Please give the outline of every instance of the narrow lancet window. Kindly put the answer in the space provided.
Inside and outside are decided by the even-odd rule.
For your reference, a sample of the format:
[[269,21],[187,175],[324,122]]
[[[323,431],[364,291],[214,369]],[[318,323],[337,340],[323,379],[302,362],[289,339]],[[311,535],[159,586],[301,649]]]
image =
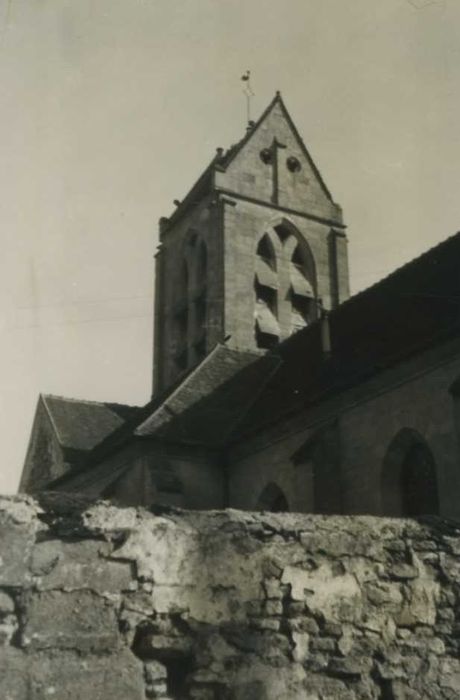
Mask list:
[[310,274],[306,260],[302,253],[299,245],[296,245],[292,254],[290,265],[290,287],[289,296],[291,303],[291,334],[306,326],[311,320],[314,314],[314,291],[313,286],[309,278]]
[[266,233],[259,241],[256,252],[255,278],[254,283],[255,305],[255,336],[257,347],[267,349],[276,345],[279,339],[280,331],[277,316],[277,306],[278,280],[276,270],[276,261],[275,252],[269,237]]

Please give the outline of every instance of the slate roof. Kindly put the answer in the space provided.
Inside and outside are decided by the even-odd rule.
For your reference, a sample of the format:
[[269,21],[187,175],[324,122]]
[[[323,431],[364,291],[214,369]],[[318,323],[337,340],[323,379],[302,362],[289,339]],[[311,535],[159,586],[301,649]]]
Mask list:
[[460,335],[460,233],[457,233],[364,291],[352,297],[329,314],[332,354],[327,360],[322,350],[320,321],[302,330],[279,345],[274,351],[280,358],[280,364],[234,434],[232,439],[238,439],[278,420],[289,413],[316,403],[328,396],[363,382],[382,370],[434,344],[438,344]]
[[[235,427],[250,404],[258,394],[267,379],[279,364],[279,358],[234,350],[218,344],[203,361],[192,369],[165,392],[155,397],[142,408],[123,407],[127,412],[127,419],[121,422],[100,441],[94,447],[80,464],[78,480],[86,480],[85,473],[94,468],[119,449],[130,442],[135,437],[154,438],[176,443],[195,444],[210,447],[220,445]],[[70,472],[55,480],[48,489],[74,478],[74,472]],[[109,471],[113,468],[108,464]]]
[[41,397],[55,430],[59,443],[64,449],[82,452],[88,452],[123,424],[130,417],[136,414],[139,409],[135,407],[113,403],[105,403],[73,399],[51,395],[42,395]]
[[223,444],[249,406],[255,399],[269,377],[279,364],[279,359],[274,356],[261,357],[253,353],[234,350],[218,344],[205,359],[149,416],[135,431],[138,436],[151,436],[172,441],[214,446]]

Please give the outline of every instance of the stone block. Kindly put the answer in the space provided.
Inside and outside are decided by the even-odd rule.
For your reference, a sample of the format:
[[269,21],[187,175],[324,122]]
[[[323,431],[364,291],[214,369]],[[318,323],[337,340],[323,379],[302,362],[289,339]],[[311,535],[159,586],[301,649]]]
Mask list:
[[390,577],[399,580],[405,580],[414,579],[419,576],[419,572],[416,567],[406,563],[396,563],[389,567],[388,573]]
[[6,614],[13,613],[15,609],[15,604],[13,599],[6,592],[0,591],[0,617]]
[[283,606],[281,600],[267,600],[265,603],[265,614],[268,616],[280,616],[283,612]]
[[343,658],[337,657],[330,659],[328,666],[328,671],[333,675],[340,678],[358,678],[369,671],[372,665],[372,659],[367,659],[364,657],[351,657],[350,656]]
[[370,602],[379,607],[386,606],[396,609],[403,603],[403,597],[398,583],[372,582],[365,586],[365,591]]
[[68,592],[58,591],[28,593],[20,603],[23,609],[24,623],[21,634],[21,646],[33,649],[54,648],[101,652],[116,649],[119,643],[118,626],[113,603],[89,591]]
[[276,578],[268,578],[263,582],[263,586],[265,593],[266,598],[271,599],[281,599],[283,595],[279,580]]
[[39,653],[32,659],[28,673],[29,693],[26,700],[49,700],[53,697],[57,700],[119,700],[145,700],[143,666],[129,650],[123,650],[116,654],[86,656],[69,652]]
[[310,635],[307,633],[297,632],[293,632],[291,636],[294,644],[293,658],[296,662],[303,663],[309,654]]
[[30,665],[30,659],[22,652],[12,647],[0,647],[0,697],[4,700],[29,700],[27,672]]
[[164,681],[167,677],[167,670],[165,666],[158,661],[154,660],[150,660],[144,663],[145,672],[145,676],[146,680],[150,683],[154,683],[160,681]]
[[250,623],[251,628],[263,630],[277,631],[281,628],[281,623],[279,619],[271,618],[254,619]]
[[192,649],[192,639],[184,635],[173,635],[150,633],[147,631],[139,634],[135,642],[135,650],[137,655],[144,659],[164,659],[190,656]]
[[86,588],[103,593],[119,593],[130,588],[133,582],[132,565],[128,562],[111,561],[106,558],[110,555],[111,546],[107,543],[88,540],[76,542],[64,542],[57,540],[50,540],[39,543],[35,546],[32,554],[31,563],[32,572],[39,577],[38,587],[43,590],[58,588],[74,589]]
[[29,561],[35,537],[33,530],[29,527],[14,525],[8,522],[0,522],[0,586],[11,587],[26,586],[30,585],[31,577],[29,570]]
[[0,621],[0,645],[6,645],[11,643],[16,632],[18,628],[18,621],[15,615],[10,614],[3,617]]
[[406,596],[406,600],[399,615],[397,615],[396,620],[397,624],[402,626],[409,627],[419,624],[434,625],[436,620],[437,609],[436,604],[439,594],[439,586],[436,582],[425,579],[421,579],[413,582]]

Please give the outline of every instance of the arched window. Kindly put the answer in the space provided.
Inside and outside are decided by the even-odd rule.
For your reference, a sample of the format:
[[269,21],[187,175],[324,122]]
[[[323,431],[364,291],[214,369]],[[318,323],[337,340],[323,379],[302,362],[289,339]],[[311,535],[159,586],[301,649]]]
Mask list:
[[278,290],[278,280],[276,272],[276,259],[274,247],[268,235],[264,234],[257,245],[254,286],[255,304],[255,333],[256,343],[259,348],[268,349],[278,343],[280,331],[277,318]]
[[288,220],[283,218],[280,223],[270,226],[258,240],[255,250],[255,340],[259,348],[268,349],[277,344],[280,338],[284,338],[307,325],[317,318],[315,261],[305,236]]
[[289,507],[287,499],[283,492],[275,483],[271,482],[263,490],[259,498],[256,506],[256,510],[259,510],[273,512],[285,512],[289,511]]
[[291,304],[291,334],[306,326],[314,318],[315,312],[314,299],[315,295],[311,279],[312,273],[311,269],[312,265],[305,252],[303,252],[299,243],[297,243],[294,248],[291,256],[289,274],[290,272],[290,284],[289,297]]
[[338,421],[334,420],[315,431],[291,456],[291,460],[294,465],[299,479],[298,484],[299,493],[295,496],[307,506],[306,511],[322,514],[338,514],[343,512],[342,495],[340,434]]
[[266,262],[271,269],[276,270],[276,260],[274,248],[269,236],[266,233],[260,240],[257,247],[257,255],[265,262]]
[[382,506],[384,515],[397,516],[413,516],[439,513],[439,502],[435,461],[431,451],[423,437],[414,430],[406,428],[398,433],[391,443],[384,458],[382,477]]
[[153,488],[152,501],[158,503],[180,507],[183,507],[184,491],[184,487],[176,468],[172,465],[158,457],[154,456],[147,460],[147,464],[150,474],[151,483]]
[[292,234],[292,232],[289,226],[282,224],[277,225],[273,228],[281,241],[283,244]]

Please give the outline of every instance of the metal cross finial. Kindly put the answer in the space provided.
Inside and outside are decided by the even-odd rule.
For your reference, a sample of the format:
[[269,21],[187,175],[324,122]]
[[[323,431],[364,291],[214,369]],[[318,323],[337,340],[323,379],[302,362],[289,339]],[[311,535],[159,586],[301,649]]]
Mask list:
[[251,114],[250,110],[251,106],[251,99],[255,94],[252,89],[250,81],[250,70],[248,70],[241,76],[241,80],[244,84],[243,87],[243,91],[246,96],[247,112],[247,121],[249,126],[251,120]]

